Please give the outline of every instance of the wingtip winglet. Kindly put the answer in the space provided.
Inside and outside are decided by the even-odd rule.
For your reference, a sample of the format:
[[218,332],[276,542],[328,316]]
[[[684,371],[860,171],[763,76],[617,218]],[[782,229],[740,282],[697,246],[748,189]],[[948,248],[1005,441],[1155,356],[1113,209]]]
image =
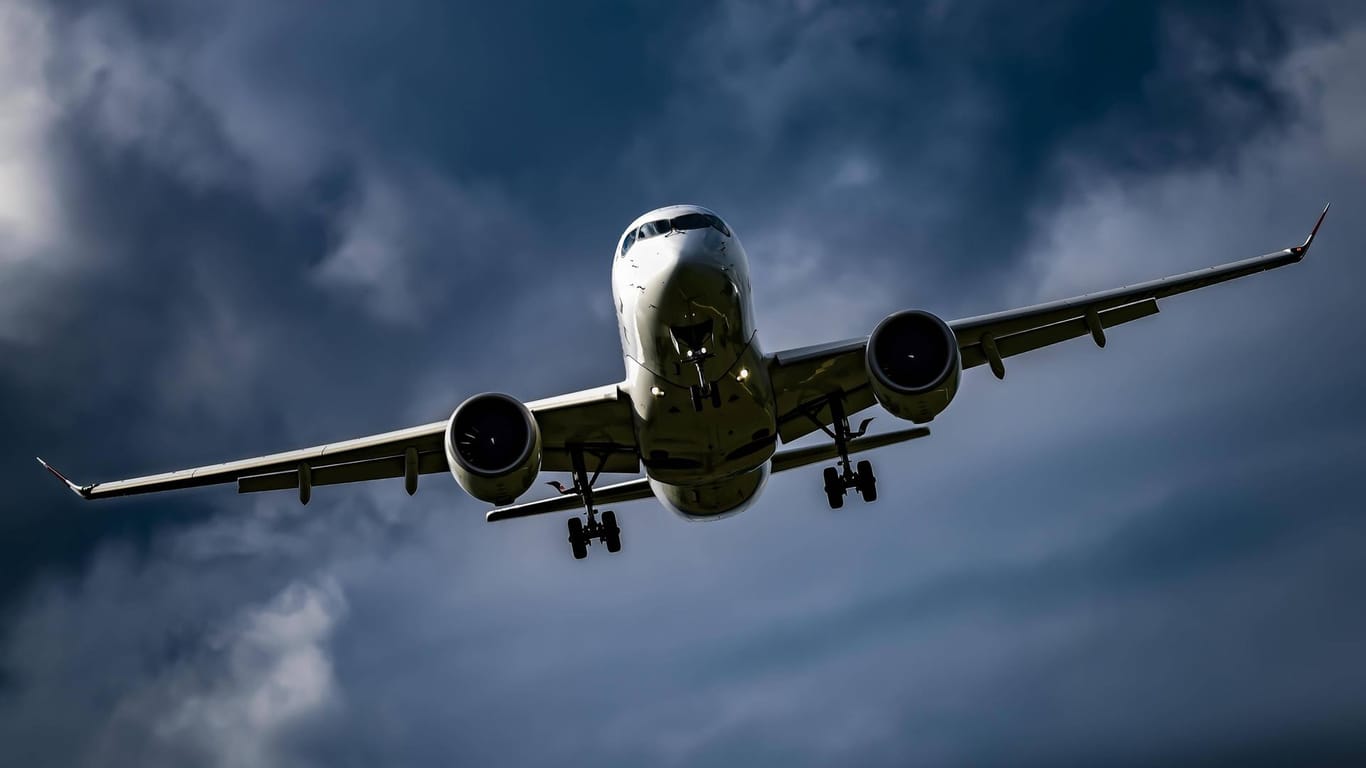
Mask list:
[[1307,253],[1321,226],[1332,203],[1326,204],[1310,233],[1302,245],[1292,249],[1294,253],[1301,258]]
[[85,499],[89,499],[90,486],[81,486],[73,482],[67,478],[58,470],[40,457],[35,457],[39,464],[47,471],[68,487],[75,494]]

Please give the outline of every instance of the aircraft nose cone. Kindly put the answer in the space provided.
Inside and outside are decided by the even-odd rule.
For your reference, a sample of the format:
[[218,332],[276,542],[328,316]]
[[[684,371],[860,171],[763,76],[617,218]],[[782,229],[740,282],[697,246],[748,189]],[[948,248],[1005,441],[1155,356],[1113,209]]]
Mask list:
[[734,286],[729,272],[722,262],[704,255],[692,255],[682,254],[661,280],[661,299],[670,304],[678,302],[716,306],[718,302],[734,295]]
[[701,314],[720,314],[731,308],[738,294],[732,260],[727,255],[722,237],[710,237],[704,229],[671,233],[648,242],[654,248],[652,259],[641,261],[638,286],[645,306],[653,307],[670,323],[681,323]]

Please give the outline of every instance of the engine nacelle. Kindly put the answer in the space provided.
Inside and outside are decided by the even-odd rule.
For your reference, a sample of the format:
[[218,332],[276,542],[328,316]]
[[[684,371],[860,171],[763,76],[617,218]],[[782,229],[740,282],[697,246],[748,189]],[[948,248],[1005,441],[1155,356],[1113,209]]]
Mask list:
[[457,407],[448,423],[444,440],[446,456],[450,470],[462,488],[474,498],[500,505],[510,503],[530,488],[539,472],[542,456],[541,438],[538,423],[523,403],[507,395],[496,393],[487,393],[472,396]]
[[865,361],[873,391],[879,403],[892,415],[918,423],[929,422],[947,407],[956,394],[961,377],[962,363],[956,336],[944,321],[930,313],[918,310],[907,310],[890,315],[878,324],[868,340]]

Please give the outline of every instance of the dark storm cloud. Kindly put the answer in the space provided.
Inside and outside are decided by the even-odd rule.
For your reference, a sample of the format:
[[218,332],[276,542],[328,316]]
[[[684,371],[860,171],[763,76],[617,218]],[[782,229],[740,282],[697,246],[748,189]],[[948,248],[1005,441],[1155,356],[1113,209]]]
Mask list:
[[[728,177],[722,195],[735,195],[745,207],[819,226],[832,241],[875,242],[940,249],[957,255],[934,266],[958,274],[1019,258],[1035,217],[1058,203],[1066,191],[1060,155],[1112,174],[1158,172],[1227,162],[1245,142],[1280,128],[1295,110],[1270,73],[1285,52],[1290,19],[1257,4],[1206,11],[1182,4],[1142,3],[1102,9],[1090,3],[1054,3],[1042,8],[1011,3],[917,7],[902,4],[812,5],[806,11],[783,14],[756,2],[724,5],[699,37],[682,70],[711,76],[681,78],[678,130],[669,136],[690,161],[641,155],[639,162],[673,163],[689,187],[705,187],[718,173]],[[899,261],[901,251],[891,247],[873,251],[877,257]],[[742,160],[763,170],[740,175],[730,172]],[[876,171],[876,178],[861,180],[860,165]],[[783,210],[802,198],[800,210]],[[1299,22],[1317,18],[1307,10]]]
[[[204,21],[197,15],[113,14],[81,10],[68,19],[73,48],[98,40],[105,48],[63,61],[59,33],[49,65],[73,102],[50,136],[65,217],[79,226],[69,247],[80,266],[49,294],[55,305],[32,307],[29,342],[6,356],[23,396],[6,401],[18,426],[26,413],[88,428],[96,438],[78,441],[61,462],[98,473],[126,471],[128,458],[103,440],[105,433],[142,447],[146,467],[214,460],[223,451],[251,453],[232,433],[282,443],[282,388],[310,391],[345,413],[354,410],[326,397],[339,378],[362,391],[391,391],[397,414],[410,386],[404,371],[485,343],[484,333],[508,312],[511,284],[535,253],[563,257],[603,253],[629,209],[599,213],[611,228],[573,228],[535,210],[544,198],[508,206],[497,186],[469,191],[431,169],[410,170],[409,152],[427,165],[434,138],[469,141],[475,149],[446,148],[462,171],[471,157],[513,157],[539,165],[553,182],[555,165],[533,155],[555,138],[582,146],[580,133],[562,121],[535,143],[516,133],[538,101],[572,98],[532,78],[509,105],[473,100],[489,88],[486,57],[469,45],[488,29],[525,29],[515,37],[531,51],[546,50],[545,37],[601,28],[590,13],[556,21],[552,13],[460,24],[357,8],[334,17],[335,33],[293,47],[271,44],[307,19],[303,12],[281,14],[263,39],[238,40],[245,13]],[[250,86],[270,75],[291,95],[310,94],[321,60],[345,64],[315,97],[319,113],[352,111],[351,136],[309,135],[321,148],[299,149],[315,163],[301,178],[253,165],[263,160],[227,137],[232,123],[265,121],[265,141],[292,141],[293,126],[276,129],[268,116],[229,113],[268,105],[217,102],[224,64],[185,47],[211,34],[212,23],[228,23],[227,48],[259,48],[286,61],[240,60]],[[375,23],[397,35],[415,31],[415,44],[449,62],[391,56],[381,68],[359,48],[376,44]],[[425,100],[402,102],[403,109],[427,116],[423,127],[383,103],[437,75],[449,81],[449,108],[428,109]],[[25,482],[8,522],[18,540],[38,537],[44,550],[57,541],[35,535],[47,525]],[[168,438],[167,395],[172,415],[218,435],[206,454]],[[418,322],[427,329],[377,327],[354,315],[357,294],[384,319]],[[35,449],[36,440],[13,440],[12,467]],[[374,153],[399,154],[398,168],[369,168]],[[22,557],[5,561],[17,571],[5,584],[20,584],[29,566]],[[640,53],[629,37],[619,46],[591,48],[632,56]],[[59,414],[27,404],[39,398],[62,406]],[[569,163],[588,162],[565,145],[558,154]],[[142,125],[127,101],[159,120]],[[404,132],[419,128],[431,133],[425,146]],[[334,436],[334,428],[310,430],[309,441]],[[422,34],[456,36],[423,42]],[[388,428],[374,422],[351,430]],[[340,298],[318,288],[337,286]],[[565,82],[582,81],[571,69]],[[562,232],[577,240],[555,242]],[[527,25],[540,16],[548,26]]]
[[[1364,340],[1354,310],[1360,267],[1332,259],[1366,235],[1351,215],[1366,149],[1351,130],[1363,109],[1340,75],[1362,61],[1359,19],[1328,6],[1055,5],[798,4],[497,6],[225,4],[210,11],[164,3],[20,5],[6,23],[1,126],[0,255],[0,480],[4,481],[2,737],[30,764],[563,762],[567,753],[602,763],[848,762],[894,764],[1201,761],[1283,755],[1360,756],[1355,647],[1361,529],[1349,480],[1362,465],[1361,363],[1341,354]],[[528,398],[602,383],[619,375],[606,282],[611,244],[627,220],[655,204],[695,199],[727,215],[751,249],[764,333],[772,346],[864,332],[878,315],[911,301],[984,311],[1276,248],[1329,193],[1339,207],[1309,265],[1184,300],[1117,336],[1102,358],[1060,348],[1014,364],[1004,385],[972,378],[932,441],[886,452],[878,466],[915,468],[876,505],[831,519],[807,474],[775,480],[755,512],[715,526],[685,526],[644,506],[632,510],[626,554],[566,563],[559,520],[487,529],[449,481],[427,478],[415,500],[388,486],[321,493],[310,506],[209,491],[90,507],[66,497],[31,461],[39,451],[82,480],[201,463],[441,418],[468,392],[500,388]]]

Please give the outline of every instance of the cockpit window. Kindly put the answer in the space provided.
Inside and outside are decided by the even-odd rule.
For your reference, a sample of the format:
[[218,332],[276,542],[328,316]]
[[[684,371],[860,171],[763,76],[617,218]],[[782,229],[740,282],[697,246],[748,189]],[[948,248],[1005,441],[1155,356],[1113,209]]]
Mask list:
[[700,213],[690,213],[675,218],[671,220],[673,228],[680,231],[706,228],[711,225],[704,214]]
[[665,234],[671,231],[670,220],[666,219],[662,219],[643,224],[639,231],[639,239],[645,239]]
[[707,220],[708,224],[719,231],[727,237],[731,237],[731,232],[724,222],[714,215],[710,214],[702,214]]
[[623,242],[621,253],[624,256],[636,242],[676,231],[684,231],[712,227],[727,237],[731,237],[731,231],[719,218],[712,214],[696,212],[681,215],[672,219],[661,219],[648,222],[626,236]]

